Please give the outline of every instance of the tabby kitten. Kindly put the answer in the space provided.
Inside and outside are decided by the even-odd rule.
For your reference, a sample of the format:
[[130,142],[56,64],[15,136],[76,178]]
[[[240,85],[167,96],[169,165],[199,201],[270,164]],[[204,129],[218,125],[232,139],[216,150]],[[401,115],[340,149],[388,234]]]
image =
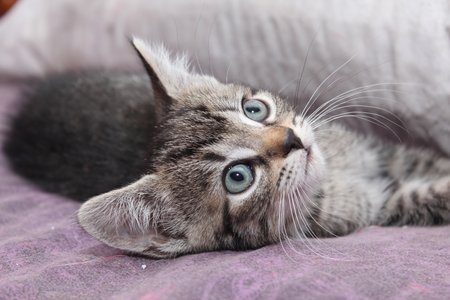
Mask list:
[[[113,247],[157,258],[175,257],[182,254],[224,249],[253,249],[288,238],[325,237],[347,234],[366,225],[430,225],[450,223],[450,161],[430,151],[389,144],[355,133],[336,123],[320,125],[320,119],[297,114],[291,106],[277,95],[235,84],[222,84],[213,77],[191,73],[184,57],[171,58],[163,47],[149,45],[134,37],[132,43],[149,74],[152,90],[144,77],[132,75],[109,80],[107,76],[56,77],[33,90],[27,105],[37,105],[30,110],[29,106],[14,120],[10,137],[5,148],[14,169],[49,190],[82,197],[93,192],[107,192],[86,200],[78,212],[79,223],[91,235]],[[57,181],[69,174],[75,174],[75,183],[84,182],[86,189],[72,190],[70,183]],[[78,150],[81,156],[92,161],[83,163],[71,149],[87,148],[76,138],[88,140],[92,149]],[[65,120],[63,110],[57,110],[66,100],[71,103]],[[97,168],[104,171],[99,180],[89,177]],[[41,173],[52,163],[62,171]],[[96,166],[94,160],[105,161],[103,155],[110,157],[106,163]],[[82,110],[85,117],[68,117]],[[72,164],[72,159],[78,162],[73,169],[64,166]],[[77,107],[77,103],[83,103],[88,109]],[[37,160],[50,162],[37,166]],[[100,110],[111,112],[107,117]]]

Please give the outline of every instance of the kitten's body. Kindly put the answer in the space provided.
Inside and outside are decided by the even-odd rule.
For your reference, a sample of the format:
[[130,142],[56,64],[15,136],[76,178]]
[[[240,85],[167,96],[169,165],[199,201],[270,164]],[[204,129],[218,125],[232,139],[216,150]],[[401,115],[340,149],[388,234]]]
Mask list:
[[[325,125],[317,131],[311,129],[308,120],[297,116],[289,106],[276,96],[235,85],[223,85],[209,77],[188,75],[179,60],[171,67],[167,55],[150,51],[138,43],[136,47],[145,61],[153,84],[154,98],[147,78],[143,76],[108,77],[102,76],[56,77],[33,91],[28,102],[12,125],[12,133],[5,147],[15,170],[48,190],[77,198],[108,192],[89,200],[80,211],[80,224],[94,236],[115,247],[152,256],[163,257],[215,249],[244,249],[257,247],[278,241],[282,238],[343,235],[370,224],[387,225],[415,224],[422,225],[450,223],[450,161],[428,151],[383,143],[375,138],[362,136],[338,124]],[[247,190],[237,194],[227,193],[222,178],[230,167],[241,161],[252,164],[253,182]],[[276,114],[268,124],[259,124],[242,116],[241,100],[261,97]],[[286,128],[302,139],[295,149],[290,143],[286,152]],[[161,98],[170,98],[166,108],[158,104]],[[159,119],[156,131],[152,131],[154,119]],[[139,176],[150,173],[133,183]]]
[[[450,160],[442,158],[431,151],[384,143],[372,137],[363,137],[334,123],[331,130],[322,135],[318,134],[318,143],[326,153],[330,153],[327,157],[328,180],[323,181],[319,195],[315,200],[322,210],[317,210],[316,206],[312,206],[316,220],[320,220],[321,226],[311,224],[320,237],[331,232],[337,235],[347,234],[357,228],[368,225],[436,225],[449,222],[450,218]],[[443,182],[442,186],[438,184],[439,180]]]
[[24,102],[20,110],[20,116],[15,118],[11,130],[10,138],[5,145],[5,149],[11,160],[13,166],[18,172],[48,191],[60,194],[83,201],[88,198],[121,186],[137,179],[147,170],[151,136],[155,135],[155,124],[154,105],[151,86],[146,75],[92,73],[62,74],[51,76],[42,80],[35,80],[23,91]]

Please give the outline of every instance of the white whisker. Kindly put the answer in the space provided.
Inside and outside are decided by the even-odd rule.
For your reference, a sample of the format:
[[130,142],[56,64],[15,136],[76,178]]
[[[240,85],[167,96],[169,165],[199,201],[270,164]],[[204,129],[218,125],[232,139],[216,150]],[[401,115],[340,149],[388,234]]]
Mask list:
[[[308,120],[314,120],[318,119],[328,111],[335,108],[352,101],[355,99],[371,99],[384,100],[388,100],[397,101],[393,98],[385,98],[365,94],[369,93],[380,92],[403,93],[400,91],[389,89],[369,89],[367,90],[357,91],[347,94],[339,96],[334,97],[331,99],[325,102],[321,105],[309,116],[308,115]],[[361,97],[353,97],[360,95],[365,95]]]
[[[304,216],[302,210],[297,207],[296,206],[294,210],[295,217],[298,223],[298,227],[300,228],[301,232],[300,240],[306,241],[305,242],[305,244],[311,252],[323,258],[331,258],[321,253],[320,249],[314,246],[310,241],[311,239],[308,238],[303,229],[301,223],[303,223],[308,231],[313,234],[313,232],[309,226],[307,221]],[[290,201],[291,203],[296,201],[294,201],[291,197]],[[315,241],[319,241],[321,240],[316,237]],[[301,222],[299,219],[300,216]],[[294,204],[291,205],[295,206]]]
[[[400,141],[401,141],[401,139],[399,135],[393,130],[385,124],[383,123],[378,119],[369,115],[374,114],[376,113],[365,112],[362,114],[361,112],[357,112],[356,114],[349,112],[341,114],[339,114],[332,117],[331,117],[324,122],[320,123],[319,125],[315,125],[314,129],[336,120],[344,118],[349,118],[349,117],[363,120],[372,124],[377,125],[388,130]],[[391,121],[388,119],[390,122],[394,122],[392,121]]]
[[[310,122],[312,123],[316,121],[326,115],[335,110],[337,110],[344,105],[351,102],[360,102],[358,100],[368,100],[372,99],[379,100],[396,100],[383,97],[368,95],[363,95],[367,92],[357,92],[353,94],[340,98],[332,98],[336,101],[332,104],[329,104],[331,100],[325,103],[318,108],[314,113],[307,117]],[[357,96],[362,94],[363,96]]]
[[301,114],[301,117],[304,118],[311,106],[314,104],[315,100],[312,102],[311,102],[314,97],[319,90],[328,79],[335,74],[349,63],[356,55],[354,55],[342,64],[334,71],[325,78],[319,85],[315,90],[312,95],[309,99],[304,108]]
[[308,60],[310,53],[311,50],[317,36],[317,32],[316,32],[308,46],[307,51],[299,76],[297,87],[295,93],[295,98],[297,99],[299,96],[299,92],[301,85],[304,73]]
[[[328,118],[322,120],[317,124],[312,125],[313,128],[317,128],[321,126],[322,123],[327,123],[328,120],[334,118],[332,117],[348,114],[360,114],[364,116],[365,115],[371,115],[375,117],[378,117],[402,129],[407,132],[409,131],[402,125],[394,121],[383,115],[379,114],[375,112],[367,111],[346,111],[339,114],[329,116]],[[348,108],[361,108],[372,109],[382,111],[395,118],[397,121],[402,122],[402,120],[394,114],[389,111],[389,110],[369,105],[363,105],[356,104],[352,105],[349,105],[343,106],[336,110],[338,110]]]
[[225,80],[225,84],[228,84],[228,77],[231,66],[233,61],[231,60],[228,65],[226,72]]

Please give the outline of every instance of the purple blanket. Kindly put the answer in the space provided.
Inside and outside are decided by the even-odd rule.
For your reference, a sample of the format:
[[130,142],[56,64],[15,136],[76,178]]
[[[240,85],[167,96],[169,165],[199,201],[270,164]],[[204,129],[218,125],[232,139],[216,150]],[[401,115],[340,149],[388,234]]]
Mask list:
[[[185,256],[170,260],[154,260],[142,257],[128,256],[97,241],[84,232],[76,223],[75,214],[79,204],[70,200],[43,192],[14,174],[9,168],[4,156],[0,153],[0,299],[225,299],[313,299],[444,299],[450,297],[450,227],[418,228],[392,228],[370,227],[346,237],[295,243],[294,248],[301,254],[296,254],[286,245],[272,245],[254,251],[240,252],[224,251]],[[12,85],[2,84],[0,88],[0,144],[4,138],[8,123],[16,105],[17,89]]]

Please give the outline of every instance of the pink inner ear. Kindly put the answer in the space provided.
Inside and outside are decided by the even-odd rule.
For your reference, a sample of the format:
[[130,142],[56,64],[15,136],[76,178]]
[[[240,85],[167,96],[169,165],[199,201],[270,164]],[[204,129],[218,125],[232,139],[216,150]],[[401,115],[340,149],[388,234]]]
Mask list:
[[120,226],[120,228],[117,228],[116,233],[119,238],[131,242],[137,246],[142,246],[149,247],[150,245],[157,246],[162,245],[168,242],[169,238],[165,236],[158,233],[154,228],[150,228],[145,232],[130,232],[130,231],[128,226]]
[[155,194],[152,189],[153,180],[157,177],[154,175],[146,175],[130,185],[92,198],[82,205],[78,214],[80,223],[86,231],[95,237],[113,247],[137,253],[145,252],[149,249],[162,247],[170,243],[172,239],[157,231],[152,224],[152,209],[154,209]]

